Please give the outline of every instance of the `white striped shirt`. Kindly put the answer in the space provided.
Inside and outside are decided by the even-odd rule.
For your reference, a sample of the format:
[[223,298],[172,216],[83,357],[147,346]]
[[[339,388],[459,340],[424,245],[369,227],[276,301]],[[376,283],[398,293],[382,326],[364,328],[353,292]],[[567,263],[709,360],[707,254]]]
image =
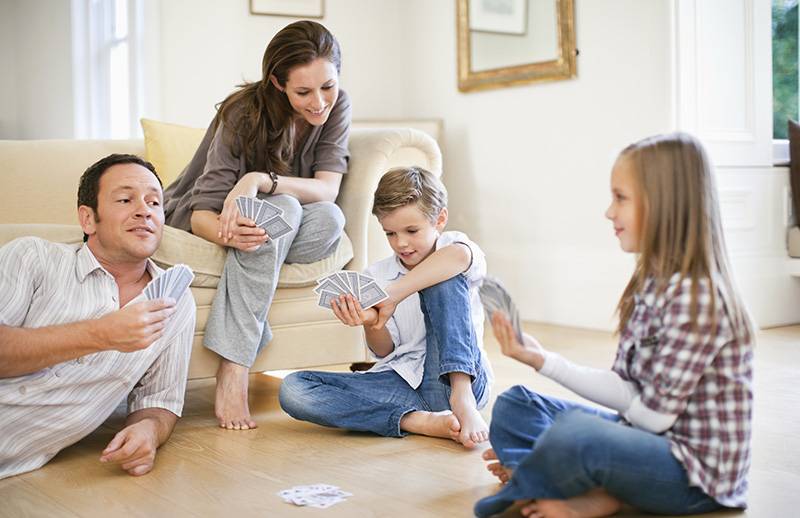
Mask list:
[[[162,337],[145,349],[130,353],[108,350],[63,362],[27,375],[0,379],[0,479],[39,468],[64,448],[80,440],[101,425],[126,397],[129,413],[146,408],[162,408],[181,416],[195,324],[195,304],[189,290],[179,301]],[[22,328],[35,328],[95,319],[119,309],[118,287],[113,276],[102,267],[87,246],[56,244],[37,238],[27,237],[15,240],[0,248],[0,325]],[[147,269],[153,279],[163,271],[148,259]],[[140,294],[128,304],[144,301],[144,295]]]

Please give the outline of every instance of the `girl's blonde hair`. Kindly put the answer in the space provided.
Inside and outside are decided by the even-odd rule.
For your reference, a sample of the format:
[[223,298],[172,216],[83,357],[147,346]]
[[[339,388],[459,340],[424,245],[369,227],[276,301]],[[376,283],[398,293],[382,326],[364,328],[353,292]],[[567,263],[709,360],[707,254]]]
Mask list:
[[[642,290],[648,277],[655,280],[658,293],[663,293],[674,273],[680,273],[680,279],[691,279],[690,315],[693,322],[697,323],[699,281],[708,280],[711,298],[710,315],[712,330],[716,327],[716,304],[721,303],[726,308],[737,338],[750,340],[753,328],[746,309],[738,294],[732,275],[722,229],[716,187],[707,156],[701,142],[685,132],[646,138],[627,147],[620,154],[618,161],[625,160],[632,166],[642,201],[641,214],[642,219],[638,258],[635,270],[618,304],[619,321],[618,333],[622,332],[633,311],[634,294]],[[717,293],[723,300],[717,301]]]
[[441,181],[432,173],[420,167],[411,166],[394,168],[385,173],[380,180],[374,195],[372,213],[379,218],[401,207],[415,203],[420,210],[431,222],[435,222],[442,209],[447,207],[447,192]]

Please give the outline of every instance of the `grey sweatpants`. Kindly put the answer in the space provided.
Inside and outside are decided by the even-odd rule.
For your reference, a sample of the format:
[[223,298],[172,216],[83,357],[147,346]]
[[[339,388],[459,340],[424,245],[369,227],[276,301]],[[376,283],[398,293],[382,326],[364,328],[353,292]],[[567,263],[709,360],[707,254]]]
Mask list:
[[344,226],[344,217],[339,207],[332,202],[319,202],[301,205],[296,198],[286,195],[275,195],[267,199],[284,210],[284,218],[295,230],[274,241],[270,240],[254,252],[244,252],[230,247],[206,326],[204,346],[226,359],[249,368],[254,362],[259,352],[273,337],[267,319],[267,314],[274,296],[281,266],[284,262],[306,264],[315,262],[330,256],[338,245]]

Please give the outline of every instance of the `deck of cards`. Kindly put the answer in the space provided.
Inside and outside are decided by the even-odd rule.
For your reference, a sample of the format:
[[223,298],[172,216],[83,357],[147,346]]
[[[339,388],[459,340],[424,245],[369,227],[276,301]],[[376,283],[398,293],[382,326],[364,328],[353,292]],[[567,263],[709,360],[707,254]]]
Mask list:
[[146,286],[143,292],[148,301],[162,298],[171,298],[177,302],[189,286],[194,278],[192,270],[186,264],[178,264],[171,267],[158,276],[151,280]]
[[265,230],[270,239],[277,239],[294,230],[283,217],[284,210],[267,201],[250,197],[240,196],[236,198],[237,206],[241,215],[254,221],[257,226]]
[[499,311],[505,314],[510,321],[515,331],[516,336],[519,343],[523,343],[522,333],[520,325],[519,313],[509,293],[497,279],[487,276],[484,280],[479,290],[480,298],[487,316],[491,321],[491,317],[495,311]]
[[388,294],[378,285],[374,278],[354,271],[339,271],[331,274],[317,281],[317,286],[314,290],[319,296],[318,305],[328,309],[332,309],[331,302],[343,294],[351,294],[356,298],[363,309],[369,308],[388,298]]
[[324,509],[337,503],[345,501],[347,496],[348,497],[353,495],[338,488],[340,487],[324,484],[312,484],[314,485],[296,486],[289,489],[283,490],[277,493],[287,503],[291,503],[298,506],[306,506]]

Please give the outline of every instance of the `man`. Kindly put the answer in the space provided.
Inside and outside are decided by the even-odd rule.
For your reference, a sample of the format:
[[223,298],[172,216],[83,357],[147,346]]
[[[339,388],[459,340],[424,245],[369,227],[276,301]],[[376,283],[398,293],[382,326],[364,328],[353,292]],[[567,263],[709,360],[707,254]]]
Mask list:
[[182,409],[195,322],[195,304],[188,290],[178,299],[147,300],[142,292],[147,283],[162,272],[149,258],[160,244],[164,220],[161,183],[151,164],[134,155],[111,155],[90,166],[81,178],[78,193],[78,214],[86,243],[79,246],[57,244],[33,237],[20,238],[0,248],[0,479],[39,468],[64,448],[86,436],[106,420],[126,394],[129,414],[125,426],[103,451],[99,461],[115,463],[132,475],[143,475],[153,468],[157,448],[167,440]]

